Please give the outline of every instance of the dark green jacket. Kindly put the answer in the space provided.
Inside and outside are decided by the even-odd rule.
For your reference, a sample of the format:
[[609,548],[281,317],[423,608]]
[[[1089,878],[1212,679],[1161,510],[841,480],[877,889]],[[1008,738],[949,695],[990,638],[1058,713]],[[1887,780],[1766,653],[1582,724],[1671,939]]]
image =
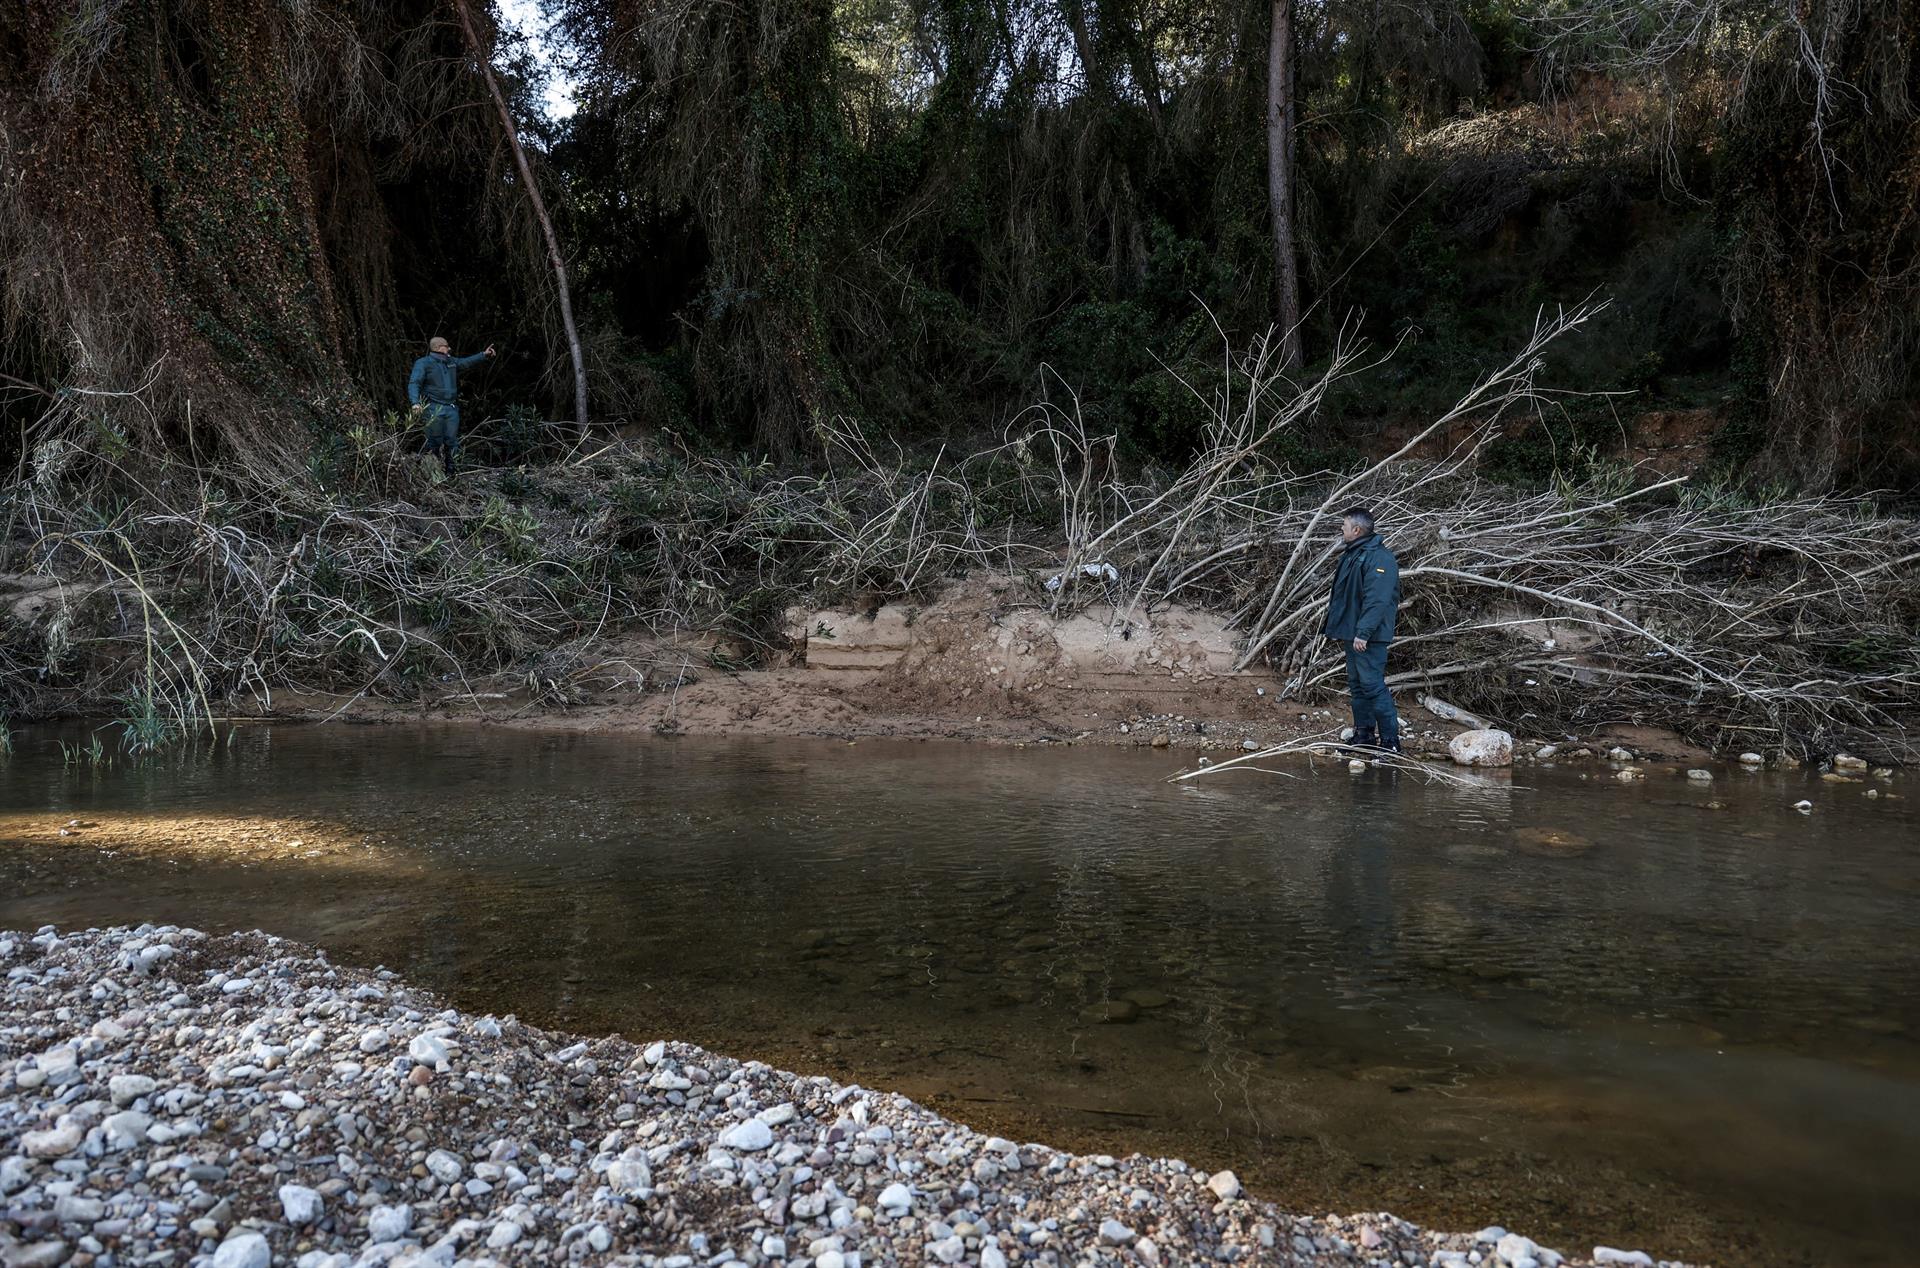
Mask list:
[[1372,644],[1386,645],[1393,640],[1400,594],[1397,558],[1377,534],[1371,534],[1348,545],[1340,557],[1333,582],[1324,632],[1327,638],[1344,643],[1360,637]]
[[432,353],[420,357],[413,365],[408,386],[409,402],[415,406],[425,402],[437,404],[454,404],[457,398],[459,372],[485,361],[486,357],[484,352],[461,358]]

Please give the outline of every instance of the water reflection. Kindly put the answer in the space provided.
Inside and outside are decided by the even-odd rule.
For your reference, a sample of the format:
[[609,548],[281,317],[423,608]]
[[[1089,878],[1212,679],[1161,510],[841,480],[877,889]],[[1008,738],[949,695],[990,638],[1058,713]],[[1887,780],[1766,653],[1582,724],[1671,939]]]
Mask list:
[[[245,734],[229,749],[102,774],[65,769],[44,736],[0,768],[0,925],[171,919],[213,928],[258,926],[403,970],[469,1004],[578,1028],[683,1036],[727,1050],[903,1089],[981,1126],[1115,1153],[1140,1148],[1229,1164],[1276,1196],[1311,1209],[1380,1208],[1455,1226],[1498,1223],[1724,1262],[1898,1262],[1920,1228],[1907,1200],[1920,1176],[1915,817],[1905,799],[1864,800],[1859,787],[1731,773],[1705,789],[1658,771],[1642,785],[1534,771],[1468,791],[1339,766],[1167,786],[1168,754],[531,736],[463,731],[288,729]],[[1785,809],[1802,795],[1821,803],[1811,818]]]

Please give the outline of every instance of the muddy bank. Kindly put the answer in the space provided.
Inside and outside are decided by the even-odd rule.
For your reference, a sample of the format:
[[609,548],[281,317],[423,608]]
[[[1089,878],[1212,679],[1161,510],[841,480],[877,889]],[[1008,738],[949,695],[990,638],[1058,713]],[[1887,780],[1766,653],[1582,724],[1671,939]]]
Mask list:
[[[867,608],[795,608],[786,613],[787,663],[760,671],[736,669],[744,651],[711,634],[662,639],[632,635],[607,639],[562,692],[531,687],[472,690],[449,677],[417,705],[356,696],[278,695],[268,716],[291,720],[414,721],[468,720],[549,730],[754,735],[844,739],[882,738],[1024,744],[1058,743],[1235,751],[1339,732],[1349,721],[1343,696],[1311,705],[1284,696],[1285,684],[1265,669],[1233,670],[1238,634],[1217,615],[1175,604],[1123,611],[1114,603],[1057,617],[1032,601],[1029,586],[1004,578],[976,575],[925,604],[877,603]],[[1547,743],[1604,752],[1618,745],[1655,760],[1704,761],[1708,752],[1663,729],[1616,721],[1579,734],[1540,731],[1525,717],[1485,719],[1514,733],[1523,758]],[[1444,759],[1448,740],[1466,727],[1423,708],[1424,686],[1407,675],[1393,685],[1409,749]]]
[[887,1264],[1385,1264],[1551,1268],[1562,1263],[1652,1264],[1646,1255],[1603,1248],[1568,1257],[1498,1227],[1463,1236],[1431,1233],[1385,1213],[1311,1219],[1248,1196],[1231,1172],[1204,1173],[1174,1159],[1085,1157],[975,1133],[901,1097],[743,1063],[684,1044],[583,1038],[459,1012],[390,974],[337,968],[321,954],[258,933],[215,938],[191,930],[148,926],[76,933],[0,934],[9,985],[0,1025],[1,1251],[9,1268],[147,1262],[175,1256],[215,1268],[582,1263],[688,1268],[697,1263],[832,1268]]

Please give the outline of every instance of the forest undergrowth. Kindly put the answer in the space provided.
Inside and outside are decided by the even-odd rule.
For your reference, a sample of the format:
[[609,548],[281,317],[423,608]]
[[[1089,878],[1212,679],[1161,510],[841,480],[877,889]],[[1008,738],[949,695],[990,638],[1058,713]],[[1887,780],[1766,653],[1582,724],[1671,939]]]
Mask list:
[[[1391,454],[1342,470],[1296,470],[1286,459],[1332,393],[1363,392],[1395,353],[1349,336],[1310,379],[1290,378],[1270,337],[1222,354],[1221,375],[1200,391],[1210,418],[1201,450],[1183,467],[1138,466],[1063,387],[966,451],[882,444],[844,418],[815,425],[816,457],[804,470],[697,449],[663,432],[641,440],[588,436],[517,413],[475,429],[471,467],[444,481],[397,414],[310,450],[303,474],[287,480],[130,438],[90,393],[61,393],[38,423],[0,502],[0,705],[13,722],[60,716],[111,716],[119,746],[135,754],[210,731],[226,714],[257,711],[287,690],[398,700],[521,691],[537,706],[563,708],[613,679],[648,686],[649,665],[608,659],[604,642],[619,632],[717,631],[744,654],[728,670],[775,659],[786,606],[924,596],[965,573],[991,569],[1027,580],[1034,605],[1091,610],[1115,622],[1173,600],[1227,614],[1243,634],[1242,662],[1277,669],[1290,696],[1319,701],[1339,691],[1339,663],[1317,635],[1340,508],[1369,503],[1401,558],[1406,600],[1394,664],[1397,680],[1542,733],[1619,721],[1665,726],[1714,746],[1910,759],[1920,684],[1919,526],[1863,496],[1799,494],[1647,475],[1595,456],[1568,455],[1552,483],[1522,489],[1481,475],[1482,453],[1519,418],[1548,419],[1566,400],[1539,381],[1547,348],[1594,318],[1593,306],[1542,314],[1522,348]],[[1122,586],[1045,589],[1046,577],[1111,563]]]

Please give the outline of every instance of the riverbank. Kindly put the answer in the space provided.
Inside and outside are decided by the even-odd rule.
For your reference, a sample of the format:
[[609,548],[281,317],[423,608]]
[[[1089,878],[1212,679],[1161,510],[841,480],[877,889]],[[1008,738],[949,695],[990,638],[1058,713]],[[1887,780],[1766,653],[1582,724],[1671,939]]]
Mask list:
[[[1175,604],[1123,617],[1111,606],[1056,615],[1008,577],[977,574],[921,604],[886,603],[863,609],[796,607],[786,614],[787,663],[767,669],[741,670],[744,651],[711,634],[608,636],[580,653],[583,667],[558,691],[525,680],[469,684],[450,679],[415,701],[279,693],[269,717],[292,721],[345,720],[358,723],[481,722],[543,731],[962,741],[995,744],[1063,744],[1238,752],[1337,734],[1349,720],[1344,697],[1306,705],[1265,668],[1234,671],[1238,635],[1219,615]],[[1648,759],[1699,762],[1711,755],[1670,730],[1609,718],[1576,732],[1542,729],[1534,716],[1485,719],[1513,731],[1522,761],[1548,743],[1569,754],[1585,745],[1596,755],[1620,746]],[[1408,749],[1444,759],[1449,738],[1468,727],[1422,706],[1428,686],[1390,661]]]
[[170,1254],[220,1268],[470,1263],[763,1264],[841,1268],[882,1264],[1406,1264],[1410,1265],[1652,1263],[1650,1257],[1601,1249],[1566,1257],[1502,1230],[1440,1235],[1381,1213],[1319,1218],[1288,1213],[1244,1193],[1231,1173],[1202,1174],[1175,1159],[1084,1157],[980,1135],[900,1097],[732,1060],[686,1044],[585,1038],[458,1012],[389,974],[333,966],[323,954],[257,933],[225,936],[146,926],[102,931],[0,935],[8,986],[0,1027],[0,1254],[8,1268],[153,1262]]

